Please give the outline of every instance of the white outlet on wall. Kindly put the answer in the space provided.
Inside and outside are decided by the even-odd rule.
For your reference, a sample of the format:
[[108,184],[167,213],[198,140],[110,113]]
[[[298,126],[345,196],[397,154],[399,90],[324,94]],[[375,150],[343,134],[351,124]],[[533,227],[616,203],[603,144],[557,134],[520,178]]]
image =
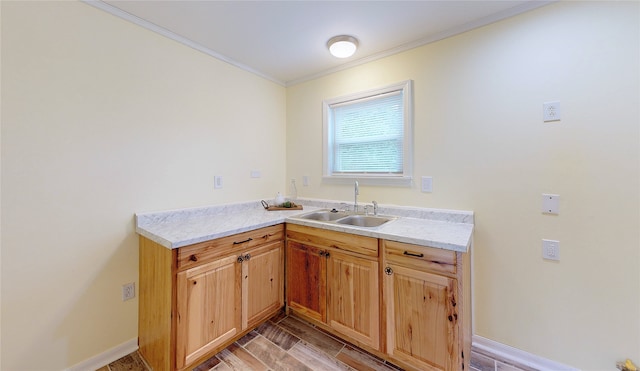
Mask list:
[[132,282],[122,286],[122,300],[124,301],[132,299],[135,297],[135,284],[136,283]]
[[542,239],[542,254],[544,259],[550,260],[554,260],[559,261],[559,241],[555,240],[550,240]]
[[560,121],[561,117],[560,102],[557,101],[553,102],[549,102],[543,103],[543,118],[544,122]]

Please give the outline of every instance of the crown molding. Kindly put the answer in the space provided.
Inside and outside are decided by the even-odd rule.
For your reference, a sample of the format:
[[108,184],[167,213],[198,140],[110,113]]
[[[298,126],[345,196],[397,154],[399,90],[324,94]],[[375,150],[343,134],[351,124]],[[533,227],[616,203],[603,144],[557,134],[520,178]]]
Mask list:
[[374,61],[406,51],[451,37],[516,15],[548,5],[560,0],[534,0],[506,10],[459,26],[451,29],[386,50],[367,57],[348,62],[338,66],[288,81],[283,81],[275,77],[239,62],[231,58],[175,33],[104,2],[100,0],[80,0],[82,2],[169,38],[217,59],[285,87],[292,86]]
[[100,0],[81,0],[81,2],[104,11],[164,36],[194,49],[222,61],[275,83],[282,86],[286,86],[286,83],[268,74],[262,72],[237,61],[182,36],[155,24],[115,7]]
[[523,4],[459,26],[427,37],[410,42],[401,45],[363,58],[348,62],[339,66],[297,79],[291,80],[286,82],[285,86],[291,86],[308,81],[364,64],[387,57],[448,38],[474,29],[482,27],[519,14],[545,6],[559,1],[560,0],[540,1],[534,0]]

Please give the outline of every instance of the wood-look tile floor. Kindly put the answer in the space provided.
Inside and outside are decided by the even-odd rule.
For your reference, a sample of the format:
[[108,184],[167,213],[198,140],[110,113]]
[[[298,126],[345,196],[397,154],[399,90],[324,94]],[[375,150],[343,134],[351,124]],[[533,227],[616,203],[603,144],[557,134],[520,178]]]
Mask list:
[[[281,314],[272,318],[231,345],[193,369],[195,371],[260,370],[290,370],[294,371],[311,370],[364,370],[396,371],[401,369],[346,343],[295,317]],[[148,371],[149,369],[138,353],[134,352],[98,370],[103,371]]]
[[[194,371],[263,370],[279,371],[284,370],[298,371],[307,370],[320,370],[397,371],[401,369],[336,338],[295,317],[287,316],[281,313],[249,333],[225,349],[193,369]],[[471,371],[537,371],[531,368],[492,358],[491,355],[472,351],[471,358]],[[150,370],[140,355],[134,352],[96,371],[146,371]]]

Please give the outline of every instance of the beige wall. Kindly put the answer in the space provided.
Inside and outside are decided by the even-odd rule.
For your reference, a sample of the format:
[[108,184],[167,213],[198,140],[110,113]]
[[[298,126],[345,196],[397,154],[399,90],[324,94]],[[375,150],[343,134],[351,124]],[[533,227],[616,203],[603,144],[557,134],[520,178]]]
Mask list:
[[[434,193],[421,193],[418,188],[361,187],[361,201],[471,210],[477,212],[474,261],[475,328],[478,335],[586,370],[613,369],[613,361],[628,357],[640,360],[640,215],[639,10],[637,2],[562,2],[434,44],[285,89],[81,3],[2,3],[1,220],[2,369],[64,369],[137,337],[137,300],[121,302],[120,285],[137,280],[137,246],[132,212],[203,205],[269,197],[295,176],[300,196],[352,200],[352,187],[321,184],[321,101],[325,99],[408,79],[415,80],[415,176],[434,176]],[[541,123],[541,103],[550,100],[560,100],[564,117],[560,124]],[[544,262],[540,256],[541,238],[560,239],[561,262]],[[561,215],[547,216],[540,213],[540,193],[561,194]],[[213,175],[224,175],[224,189],[213,191]],[[249,179],[249,170],[262,170],[261,179]],[[302,187],[301,176],[311,176],[311,186]]]
[[[352,186],[322,185],[322,100],[409,79],[414,80],[415,142],[414,176],[433,176],[434,193],[421,193],[416,183],[410,188],[360,187],[360,201],[472,210],[477,214],[474,258],[475,334],[556,361],[587,370],[614,369],[615,361],[629,357],[640,361],[640,184],[639,7],[638,2],[562,2],[413,50],[292,87],[287,89],[287,178],[310,176],[310,187],[298,186],[300,196],[352,200]],[[557,100],[561,103],[563,120],[559,123],[542,123],[542,102]],[[541,193],[558,193],[561,197],[559,216],[541,214]],[[542,261],[541,239],[559,239],[561,262]]]
[[[138,253],[133,221],[133,212],[207,205],[263,198],[285,188],[285,88],[274,84],[80,2],[2,2],[2,292],[2,369],[62,370],[137,337],[137,300],[121,302],[121,285],[138,280]],[[223,175],[224,189],[213,190],[213,175]],[[262,179],[250,179],[250,170],[261,170]]]

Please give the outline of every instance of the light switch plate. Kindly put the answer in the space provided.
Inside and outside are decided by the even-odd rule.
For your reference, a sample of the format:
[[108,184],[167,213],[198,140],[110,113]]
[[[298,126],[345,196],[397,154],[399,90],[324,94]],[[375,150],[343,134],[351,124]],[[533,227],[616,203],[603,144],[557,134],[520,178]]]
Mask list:
[[433,181],[432,177],[424,176],[422,177],[421,178],[421,191],[424,192],[431,193],[433,190]]
[[548,214],[559,214],[559,195],[555,194],[542,194],[542,212]]
[[219,189],[223,188],[223,183],[222,176],[214,176],[214,189]]

